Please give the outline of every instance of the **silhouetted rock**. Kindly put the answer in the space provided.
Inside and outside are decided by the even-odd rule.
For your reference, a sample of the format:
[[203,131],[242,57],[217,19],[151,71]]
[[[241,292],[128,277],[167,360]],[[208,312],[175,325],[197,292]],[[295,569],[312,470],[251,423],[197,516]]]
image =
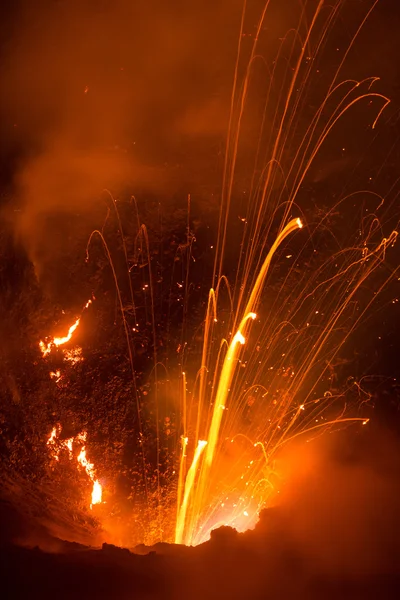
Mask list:
[[224,526],[213,530],[212,529],[210,539],[213,544],[223,545],[227,545],[235,543],[237,539],[238,534],[237,530],[229,526]]

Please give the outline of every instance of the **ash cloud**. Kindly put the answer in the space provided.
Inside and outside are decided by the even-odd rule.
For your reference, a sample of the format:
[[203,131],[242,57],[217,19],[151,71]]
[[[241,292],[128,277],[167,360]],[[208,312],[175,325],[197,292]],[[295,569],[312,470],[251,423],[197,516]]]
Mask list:
[[400,530],[400,519],[397,508],[397,501],[400,491],[399,469],[400,465],[399,440],[390,432],[356,432],[350,429],[347,435],[337,436],[325,436],[313,443],[292,448],[282,464],[282,476],[287,478],[288,484],[283,486],[280,501],[283,531],[288,547],[297,548],[300,557],[311,573],[357,580],[387,571],[398,572],[400,565],[398,558],[400,549],[397,534]]
[[[51,213],[90,212],[105,186],[117,193],[129,189],[131,194],[143,189],[151,192],[172,193],[185,176],[182,170],[169,169],[183,164],[194,140],[209,150],[215,138],[223,140],[227,119],[226,103],[230,93],[241,7],[239,2],[185,2],[178,0],[167,3],[156,0],[144,3],[133,3],[126,0],[91,2],[42,0],[33,4],[24,0],[7,9],[8,25],[3,46],[3,86],[0,103],[4,146],[3,163],[10,163],[21,212],[19,230],[34,259],[44,258],[41,215]],[[52,245],[50,238],[47,248],[48,253]],[[47,231],[51,238],[56,233]]]
[[[79,213],[87,219],[105,186],[117,194],[124,192],[135,194],[142,190],[159,194],[172,194],[182,187],[195,178],[210,181],[210,172],[221,160],[226,132],[242,5],[240,0],[173,1],[151,0],[145,3],[122,0],[94,2],[90,0],[40,0],[34,3],[21,0],[3,6],[2,89],[0,100],[3,168],[11,170],[20,213],[18,229],[36,264],[54,256],[55,226],[43,226],[43,215],[54,213]],[[277,40],[300,21],[301,6],[294,2],[289,11],[277,3],[271,6],[263,32],[265,47],[273,58]],[[252,156],[257,145],[259,100],[247,116],[241,141],[242,154]],[[265,2],[254,0],[248,4],[242,48],[249,46]],[[372,63],[364,54],[354,58],[356,63]],[[372,46],[367,55],[378,60]],[[386,40],[389,36],[383,36],[379,29],[378,37]]]
[[[2,108],[13,118],[13,125],[23,136],[28,135],[50,152],[53,140],[67,140],[76,150],[97,147],[126,149],[136,141],[142,156],[146,154],[146,143],[154,157],[158,146],[174,143],[173,135],[191,131],[186,116],[198,107],[200,114],[207,113],[207,105],[231,79],[232,73],[226,73],[233,31],[229,34],[237,14],[238,3],[231,4],[229,12],[225,3],[191,3],[190,7],[178,0],[168,4],[154,0],[145,4],[117,0],[117,2],[57,2],[23,3],[17,14],[5,61],[7,87],[2,99]],[[207,118],[202,129],[193,119],[194,132],[213,133],[221,131],[221,113],[217,118]]]

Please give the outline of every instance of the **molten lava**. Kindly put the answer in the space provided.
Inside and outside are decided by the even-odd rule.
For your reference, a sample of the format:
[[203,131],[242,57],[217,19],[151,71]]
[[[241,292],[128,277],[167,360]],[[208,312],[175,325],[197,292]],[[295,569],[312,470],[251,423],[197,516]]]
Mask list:
[[[44,357],[48,355],[54,347],[58,347],[63,345],[70,341],[74,333],[78,327],[80,323],[81,317],[78,317],[74,323],[69,327],[67,335],[60,337],[56,337],[46,343],[42,340],[38,343],[43,356]],[[93,300],[89,299],[83,308],[82,312],[89,307]]]
[[[84,468],[88,476],[93,483],[92,498],[91,507],[95,504],[101,503],[102,499],[102,488],[100,483],[95,477],[95,472],[94,465],[88,461],[86,454],[86,447],[83,445],[77,459],[79,464]],[[86,439],[86,432],[85,435],[85,439]]]
[[102,503],[102,487],[99,481],[96,477],[94,464],[89,462],[86,453],[86,440],[87,434],[86,432],[82,432],[71,438],[64,440],[60,440],[59,436],[62,430],[61,424],[57,424],[52,430],[46,444],[51,448],[53,460],[59,461],[59,454],[63,449],[68,451],[70,461],[74,457],[73,450],[74,443],[78,443],[82,444],[77,459],[79,465],[83,468],[93,484],[90,507],[91,509],[93,505]]

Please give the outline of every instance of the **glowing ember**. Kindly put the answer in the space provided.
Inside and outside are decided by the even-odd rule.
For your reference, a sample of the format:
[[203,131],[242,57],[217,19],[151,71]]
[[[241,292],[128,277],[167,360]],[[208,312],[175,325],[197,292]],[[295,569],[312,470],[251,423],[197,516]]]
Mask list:
[[61,377],[61,372],[62,371],[58,370],[54,372],[50,372],[50,378],[55,380],[57,384],[60,381]]
[[62,352],[64,357],[67,362],[69,362],[74,365],[83,360],[82,353],[82,348],[78,347],[75,347],[71,349],[64,349]]
[[94,505],[102,503],[102,486],[96,477],[94,465],[88,461],[86,453],[86,446],[85,446],[87,434],[86,432],[82,432],[73,437],[66,440],[60,440],[59,437],[62,429],[60,423],[53,428],[46,444],[52,448],[52,457],[57,461],[59,461],[59,455],[62,449],[68,450],[69,459],[73,459],[73,449],[74,443],[78,443],[83,444],[77,457],[78,464],[84,469],[87,475],[93,483],[90,508]]
[[84,468],[87,474],[93,483],[92,498],[91,507],[95,504],[101,503],[102,499],[102,489],[101,485],[97,479],[95,479],[95,474],[94,465],[88,461],[86,454],[86,447],[83,445],[77,459],[79,464]]
[[58,425],[53,428],[49,437],[46,444],[52,448],[52,454],[53,458],[57,461],[59,460],[59,456],[60,446],[57,439],[61,431],[61,427],[62,426]]
[[95,480],[93,484],[92,497],[91,495],[92,500],[91,505],[93,505],[98,504],[102,502],[102,487],[98,480]]
[[[43,356],[44,357],[48,355],[54,347],[58,347],[63,345],[70,341],[74,333],[78,327],[80,323],[81,317],[76,319],[73,325],[71,325],[66,336],[60,337],[56,337],[46,343],[42,341],[39,342],[39,346]],[[93,302],[90,298],[83,308],[82,312]]]

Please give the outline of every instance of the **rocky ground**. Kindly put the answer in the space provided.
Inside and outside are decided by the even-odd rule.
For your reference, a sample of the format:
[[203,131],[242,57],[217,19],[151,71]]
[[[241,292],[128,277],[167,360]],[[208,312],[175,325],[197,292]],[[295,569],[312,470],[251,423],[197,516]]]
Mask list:
[[[141,545],[129,550],[106,544],[96,548],[58,539],[43,525],[35,524],[4,499],[0,504],[0,561],[2,598],[108,599],[119,600],[131,598],[250,599],[355,599],[398,598],[400,590],[400,548],[399,541],[400,521],[397,508],[400,487],[398,475],[398,448],[396,440],[389,435],[382,437],[378,453],[378,437],[369,435],[355,445],[358,449],[332,453],[322,448],[316,460],[302,456],[302,464],[308,463],[307,469],[297,468],[297,473],[283,495],[281,505],[262,512],[256,528],[241,534],[226,526],[213,532],[209,541],[195,548],[159,543],[152,547]],[[367,445],[375,449],[368,454]]]

